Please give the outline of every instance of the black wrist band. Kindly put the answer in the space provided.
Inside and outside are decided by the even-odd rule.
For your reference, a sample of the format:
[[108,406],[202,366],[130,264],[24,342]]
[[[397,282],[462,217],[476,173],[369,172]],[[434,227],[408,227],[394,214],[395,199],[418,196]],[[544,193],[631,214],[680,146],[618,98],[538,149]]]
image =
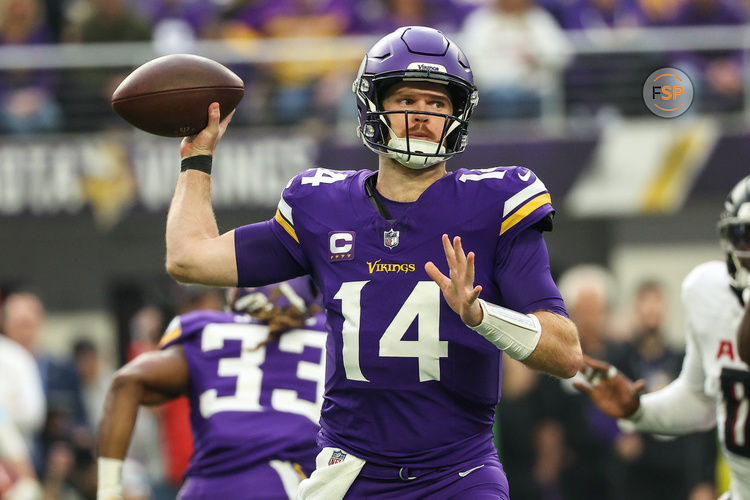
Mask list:
[[212,155],[200,155],[198,156],[193,156],[186,158],[182,159],[181,164],[181,171],[183,172],[189,169],[195,169],[210,175],[212,167]]

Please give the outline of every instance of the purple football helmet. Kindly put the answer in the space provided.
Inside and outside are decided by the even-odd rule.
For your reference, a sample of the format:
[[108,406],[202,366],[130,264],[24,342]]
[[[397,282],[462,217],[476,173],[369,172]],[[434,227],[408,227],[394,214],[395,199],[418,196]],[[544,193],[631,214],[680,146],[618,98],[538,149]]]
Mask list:
[[[428,167],[464,151],[467,143],[468,121],[478,101],[478,92],[474,84],[472,72],[467,59],[459,47],[436,29],[419,26],[402,27],[380,39],[368,52],[362,62],[352,88],[357,97],[358,116],[359,120],[358,135],[367,147],[378,154],[392,158],[410,168],[419,169]],[[425,81],[445,85],[454,106],[453,115],[431,112],[419,112],[445,118],[445,123],[439,143],[416,139],[410,139],[408,127],[405,138],[397,138],[391,131],[387,115],[394,114],[405,115],[407,124],[409,111],[383,111],[382,102],[388,87],[402,81]]]
[[293,306],[303,314],[307,313],[309,306],[317,302],[318,292],[309,276],[303,276],[290,280],[261,287],[249,288],[238,288],[229,290],[227,303],[232,311],[247,314],[253,314],[263,310],[270,310],[277,306],[282,308]]

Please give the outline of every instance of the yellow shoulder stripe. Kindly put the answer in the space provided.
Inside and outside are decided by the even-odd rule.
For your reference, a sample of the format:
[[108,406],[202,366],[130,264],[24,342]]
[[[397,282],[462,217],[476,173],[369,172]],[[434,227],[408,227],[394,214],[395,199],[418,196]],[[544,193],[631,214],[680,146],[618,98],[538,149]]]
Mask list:
[[292,238],[299,243],[299,240],[294,229],[283,217],[278,209],[277,210],[275,216],[275,220],[279,223]]
[[158,347],[160,348],[172,341],[180,336],[182,332],[181,327],[164,334],[158,343]]
[[502,223],[500,234],[501,235],[514,226],[538,208],[546,204],[551,204],[551,198],[548,192],[531,199],[531,200],[526,203]]

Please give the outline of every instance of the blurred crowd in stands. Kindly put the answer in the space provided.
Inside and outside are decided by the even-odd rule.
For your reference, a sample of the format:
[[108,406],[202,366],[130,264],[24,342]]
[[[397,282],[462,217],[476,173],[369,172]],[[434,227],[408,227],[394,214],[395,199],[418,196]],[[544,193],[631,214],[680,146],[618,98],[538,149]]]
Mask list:
[[[717,498],[716,469],[717,450],[715,432],[711,431],[674,438],[669,437],[622,433],[614,421],[602,413],[589,399],[574,388],[571,380],[557,380],[527,369],[519,363],[505,357],[501,403],[498,407],[498,446],[509,480],[513,498],[524,500],[712,500]],[[667,291],[658,281],[646,279],[639,284],[625,306],[616,312],[616,282],[605,268],[595,265],[580,265],[566,271],[557,281],[570,317],[577,325],[584,354],[610,362],[632,380],[645,379],[647,392],[655,391],[667,385],[680,374],[683,353],[668,345],[664,322],[666,315]]]
[[[593,116],[610,113],[635,116],[646,112],[641,96],[643,82],[652,70],[672,64],[689,74],[696,89],[698,112],[730,112],[740,110],[743,100],[743,50],[641,51],[608,53],[606,49],[633,42],[634,35],[618,35],[613,29],[627,28],[743,25],[747,19],[749,0],[202,0],[0,0],[0,45],[152,41],[158,53],[191,52],[196,40],[223,40],[238,50],[250,48],[255,40],[291,37],[329,38],[350,35],[380,35],[402,25],[432,25],[458,38],[469,57],[480,89],[479,117],[495,119],[531,118],[556,115]],[[108,70],[94,68],[74,70],[1,70],[0,75],[0,133],[15,134],[60,131],[93,130],[121,124],[109,109],[109,96],[131,67]],[[342,59],[333,52],[317,63],[287,63],[232,66],[245,79],[248,91],[235,120],[247,124],[295,124],[311,116],[329,120],[351,119],[354,98],[348,91],[359,61]],[[570,33],[577,33],[600,51],[577,54]]]
[[[669,439],[620,432],[615,422],[600,412],[586,397],[575,390],[570,380],[559,380],[533,371],[505,357],[502,396],[497,415],[496,442],[509,479],[514,500],[712,500],[716,498],[716,440],[713,432]],[[95,499],[95,433],[114,368],[85,336],[73,342],[69,351],[51,354],[40,349],[46,313],[38,295],[20,290],[4,298],[0,329],[0,495],[23,482],[43,490],[45,499],[82,500]],[[616,364],[630,379],[645,379],[648,391],[657,390],[672,381],[680,371],[683,354],[665,341],[666,294],[673,293],[654,280],[644,280],[622,306],[616,308],[615,281],[605,268],[585,264],[566,271],[558,281],[571,317],[578,326],[584,353]],[[174,499],[192,449],[187,401],[183,398],[157,408],[142,408],[124,470],[125,500]],[[120,325],[121,364],[142,352],[153,350],[172,315],[199,309],[223,310],[224,298],[219,289],[174,286],[166,302],[144,300],[144,294],[123,293],[112,314]],[[9,439],[9,432],[21,436]]]

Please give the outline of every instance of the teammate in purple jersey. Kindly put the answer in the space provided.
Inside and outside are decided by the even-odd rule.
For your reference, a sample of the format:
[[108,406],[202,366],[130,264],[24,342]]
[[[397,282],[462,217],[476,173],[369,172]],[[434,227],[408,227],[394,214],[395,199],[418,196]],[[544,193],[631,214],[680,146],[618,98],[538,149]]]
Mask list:
[[288,499],[293,497],[300,481],[314,470],[314,459],[319,450],[315,442],[323,394],[325,329],[324,318],[314,300],[314,288],[308,276],[275,285],[254,289],[236,289],[229,291],[233,312],[197,311],[178,316],[169,325],[160,342],[160,351],[143,354],[119,370],[110,388],[99,430],[99,500],[120,499],[122,494],[120,473],[140,404],[157,404],[180,395],[189,396],[194,449],[179,498],[185,500],[214,498],[249,499]]
[[365,56],[354,84],[359,116],[358,133],[366,146],[379,155],[378,172],[311,169],[290,180],[273,219],[220,234],[210,204],[210,167],[213,153],[232,116],[220,121],[218,103],[209,106],[209,125],[201,133],[181,142],[182,167],[167,221],[167,271],[180,281],[220,285],[253,285],[310,273],[322,292],[327,315],[327,376],[315,473],[300,485],[298,499],[366,498],[508,498],[508,484],[492,443],[492,424],[500,390],[502,351],[532,367],[560,377],[573,377],[582,361],[577,335],[550,274],[548,253],[541,231],[551,228],[553,209],[545,185],[530,171],[520,166],[446,172],[446,160],[465,149],[471,111],[479,100],[468,61],[459,48],[439,31],[424,27],[403,27],[384,37]]

